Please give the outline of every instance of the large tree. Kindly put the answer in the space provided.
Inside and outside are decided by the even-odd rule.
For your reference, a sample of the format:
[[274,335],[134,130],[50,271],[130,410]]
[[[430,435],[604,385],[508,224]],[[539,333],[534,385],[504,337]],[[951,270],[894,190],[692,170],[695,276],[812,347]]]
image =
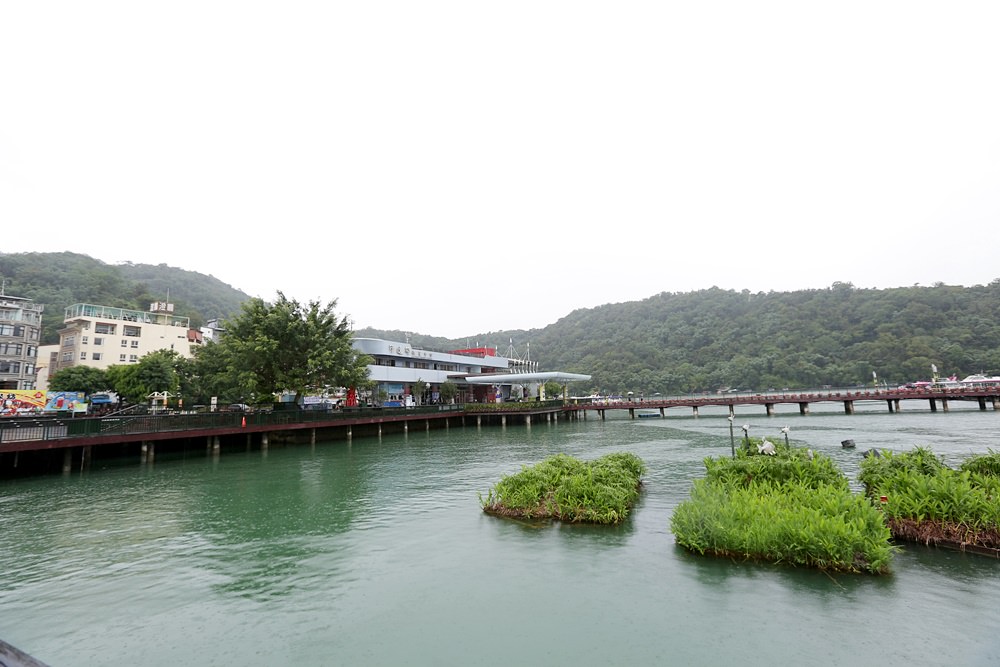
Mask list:
[[56,372],[49,380],[48,389],[52,391],[72,391],[83,392],[89,395],[109,389],[110,385],[104,369],[86,366],[73,366]]
[[263,401],[280,392],[294,392],[297,400],[304,394],[321,391],[327,387],[348,387],[361,385],[367,379],[369,358],[358,353],[352,346],[350,326],[346,317],[338,317],[335,312],[336,299],[324,305],[317,301],[301,304],[279,292],[277,301],[273,304],[256,297],[244,303],[240,314],[225,323],[226,334],[219,345],[231,379],[230,385],[242,396],[256,402]]

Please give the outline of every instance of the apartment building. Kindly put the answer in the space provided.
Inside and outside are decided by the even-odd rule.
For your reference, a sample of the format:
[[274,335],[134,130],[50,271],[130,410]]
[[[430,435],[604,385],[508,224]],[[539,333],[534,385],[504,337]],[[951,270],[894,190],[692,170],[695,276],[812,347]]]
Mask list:
[[0,390],[31,390],[36,388],[36,367],[39,341],[41,332],[43,305],[35,303],[30,299],[5,295],[0,289]]

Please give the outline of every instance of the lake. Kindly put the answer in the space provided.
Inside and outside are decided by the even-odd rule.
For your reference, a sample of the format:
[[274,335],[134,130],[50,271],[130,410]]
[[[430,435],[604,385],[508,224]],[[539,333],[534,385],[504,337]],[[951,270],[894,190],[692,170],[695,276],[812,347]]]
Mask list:
[[[675,545],[670,529],[671,510],[688,496],[692,480],[703,475],[705,456],[729,456],[731,441],[725,410],[701,409],[699,418],[675,408],[663,419],[630,420],[625,413],[579,421],[502,427],[463,427],[205,457],[204,450],[158,459],[152,468],[134,464],[0,483],[0,638],[54,667],[192,665],[711,665],[733,663],[752,665],[1000,665],[997,603],[1000,598],[1000,562],[992,558],[906,545],[887,576],[831,574],[809,569],[696,556]],[[875,404],[848,416],[835,404],[802,416],[795,405],[768,418],[762,408],[738,410],[735,439],[748,422],[751,436],[781,440],[780,427],[789,426],[791,442],[830,455],[855,483],[862,452],[871,447],[904,450],[923,444],[954,466],[969,454],[1000,450],[1000,414],[954,403],[950,412],[910,409],[893,415]],[[614,451],[635,452],[649,467],[640,501],[624,525],[610,527],[521,522],[487,516],[478,501],[499,478],[560,452],[588,460]],[[857,450],[841,448],[844,439],[855,439]]]

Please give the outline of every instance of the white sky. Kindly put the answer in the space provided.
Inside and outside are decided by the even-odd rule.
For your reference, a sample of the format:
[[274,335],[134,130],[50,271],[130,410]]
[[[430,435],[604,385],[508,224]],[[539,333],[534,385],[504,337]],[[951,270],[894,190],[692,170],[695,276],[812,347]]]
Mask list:
[[545,327],[577,309],[711,287],[757,291],[824,288],[839,280],[861,287],[988,283],[1000,276],[997,239],[1000,196],[1000,2],[724,2],[463,1],[383,2],[39,1],[0,3],[0,253],[76,251],[112,264],[124,261],[168,265],[209,274],[256,297],[338,300],[337,312],[365,325],[457,338],[506,329]]

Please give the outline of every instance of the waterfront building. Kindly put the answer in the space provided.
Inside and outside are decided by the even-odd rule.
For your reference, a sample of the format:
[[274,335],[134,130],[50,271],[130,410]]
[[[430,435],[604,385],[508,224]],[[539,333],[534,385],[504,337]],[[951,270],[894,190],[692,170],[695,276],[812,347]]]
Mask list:
[[536,363],[520,359],[511,354],[502,357],[494,347],[479,347],[440,352],[416,348],[408,343],[371,338],[353,338],[353,347],[359,352],[369,356],[374,360],[369,366],[369,379],[376,383],[371,395],[360,399],[372,403],[379,402],[387,408],[440,402],[440,385],[448,381],[454,383],[458,390],[455,402],[488,402],[545,398],[541,393],[541,386],[550,381],[565,382],[589,380],[591,376],[556,372],[538,372]]
[[42,320],[43,305],[34,303],[31,299],[5,295],[0,288],[0,389],[13,390],[31,390],[36,388],[36,367]]
[[63,328],[59,330],[60,341],[55,357],[48,366],[48,377],[65,368],[79,365],[105,369],[113,365],[137,363],[145,354],[161,350],[171,350],[186,358],[193,358],[193,349],[203,344],[203,332],[191,328],[189,318],[173,315],[173,303],[153,302],[148,311],[144,311],[89,304],[75,304],[66,308]]

